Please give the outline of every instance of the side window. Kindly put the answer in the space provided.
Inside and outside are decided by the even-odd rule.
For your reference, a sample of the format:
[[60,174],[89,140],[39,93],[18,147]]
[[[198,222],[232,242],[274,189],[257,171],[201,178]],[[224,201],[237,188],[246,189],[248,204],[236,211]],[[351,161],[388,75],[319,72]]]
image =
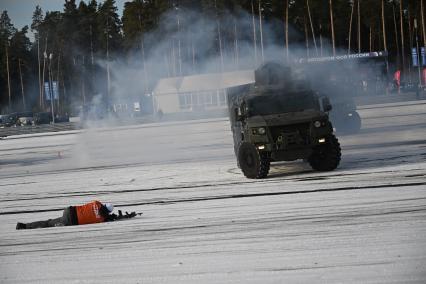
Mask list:
[[181,93],[183,94],[179,94],[179,105],[180,109],[186,110],[191,108],[192,104],[192,101],[191,94],[185,93]]

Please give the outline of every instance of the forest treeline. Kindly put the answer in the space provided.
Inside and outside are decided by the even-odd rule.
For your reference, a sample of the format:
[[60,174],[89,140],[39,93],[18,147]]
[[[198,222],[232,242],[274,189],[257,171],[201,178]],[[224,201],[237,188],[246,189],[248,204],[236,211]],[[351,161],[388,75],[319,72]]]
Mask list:
[[[118,62],[136,70],[143,70],[145,75],[144,89],[139,90],[141,95],[151,91],[155,82],[153,76],[147,81],[153,62],[150,57],[161,52],[161,62],[153,63],[164,66],[156,74],[155,78],[193,74],[201,71],[201,63],[207,57],[217,61],[218,70],[240,69],[238,58],[251,46],[249,57],[255,58],[253,65],[266,58],[263,53],[270,45],[282,51],[283,60],[296,47],[303,50],[303,56],[312,57],[346,53],[353,53],[385,50],[389,52],[389,59],[393,66],[407,73],[412,67],[410,53],[416,42],[416,37],[421,46],[425,46],[424,0],[134,0],[125,3],[121,19],[114,0],[98,1],[85,1],[65,0],[63,11],[44,11],[42,7],[36,6],[31,23],[19,30],[13,26],[6,10],[0,15],[0,111],[7,112],[27,110],[44,111],[49,109],[43,82],[55,82],[60,98],[55,102],[62,113],[73,111],[79,106],[88,104],[96,94],[101,94],[103,105],[108,106],[114,93],[111,83],[114,79],[111,65]],[[208,34],[213,38],[213,44],[201,52],[200,43],[191,36],[195,31]],[[30,39],[30,30],[34,36]]]

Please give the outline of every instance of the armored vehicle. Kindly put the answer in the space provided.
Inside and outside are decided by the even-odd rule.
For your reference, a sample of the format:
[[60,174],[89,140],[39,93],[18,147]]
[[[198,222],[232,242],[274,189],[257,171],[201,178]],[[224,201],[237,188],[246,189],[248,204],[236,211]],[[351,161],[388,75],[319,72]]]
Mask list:
[[387,51],[374,51],[376,52],[349,54],[321,57],[313,57],[306,59],[302,58],[297,61],[303,68],[315,90],[326,93],[332,103],[333,109],[330,113],[330,118],[338,134],[354,134],[360,131],[362,124],[361,118],[357,110],[355,98],[362,96],[369,96],[382,95],[386,94],[386,88],[388,79],[388,55]]
[[334,170],[339,164],[341,157],[340,143],[333,133],[333,128],[327,114],[331,109],[331,105],[327,97],[321,97],[310,89],[306,81],[297,79],[290,68],[279,63],[271,62],[263,65],[255,71],[255,83],[228,89],[228,107],[234,142],[234,148],[238,164],[246,178],[264,178],[268,175],[271,162],[282,161],[291,161],[299,159],[307,160],[314,170],[325,171]]

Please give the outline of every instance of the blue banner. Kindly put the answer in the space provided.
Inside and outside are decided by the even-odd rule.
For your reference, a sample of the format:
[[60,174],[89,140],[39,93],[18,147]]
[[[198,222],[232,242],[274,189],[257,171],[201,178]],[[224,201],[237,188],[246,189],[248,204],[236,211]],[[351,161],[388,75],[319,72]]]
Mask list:
[[[45,95],[45,99],[48,101],[50,101],[51,97],[51,89],[48,81],[44,83]],[[58,85],[56,81],[53,81],[52,84],[52,90],[54,99],[58,99],[59,98],[59,94]]]
[[412,59],[412,63],[413,67],[415,67],[419,66],[417,51],[417,48],[412,48],[412,53],[411,51]]
[[426,66],[426,56],[425,47],[421,47],[420,50],[420,51],[422,66]]

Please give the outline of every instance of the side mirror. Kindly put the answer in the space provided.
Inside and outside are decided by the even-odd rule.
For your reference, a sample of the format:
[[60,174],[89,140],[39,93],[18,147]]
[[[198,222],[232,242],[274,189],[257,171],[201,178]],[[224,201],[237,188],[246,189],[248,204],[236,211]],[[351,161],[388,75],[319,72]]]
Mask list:
[[321,100],[324,112],[328,112],[332,110],[332,106],[328,97],[323,97]]

